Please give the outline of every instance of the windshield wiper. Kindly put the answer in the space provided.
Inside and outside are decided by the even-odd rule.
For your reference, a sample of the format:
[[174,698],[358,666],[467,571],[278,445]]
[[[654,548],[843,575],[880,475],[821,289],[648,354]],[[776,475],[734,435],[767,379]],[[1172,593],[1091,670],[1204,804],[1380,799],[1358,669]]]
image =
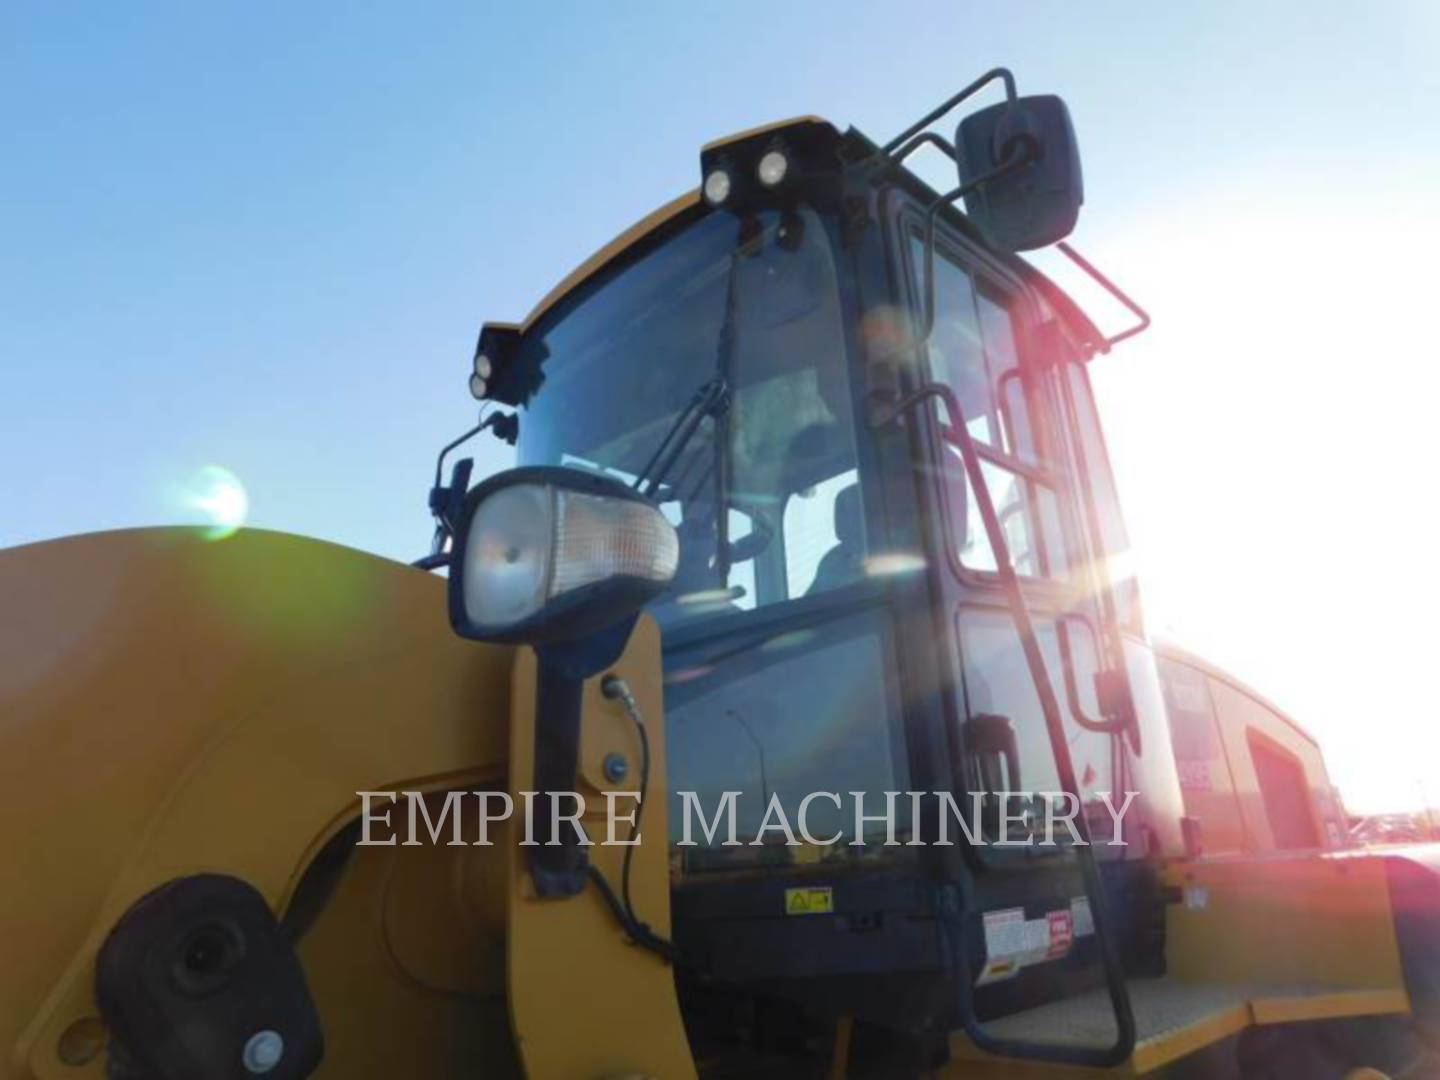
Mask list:
[[706,417],[718,422],[728,409],[730,400],[728,383],[722,375],[716,375],[699,387],[689,402],[676,417],[671,426],[631,487],[647,498],[654,499],[675,464]]

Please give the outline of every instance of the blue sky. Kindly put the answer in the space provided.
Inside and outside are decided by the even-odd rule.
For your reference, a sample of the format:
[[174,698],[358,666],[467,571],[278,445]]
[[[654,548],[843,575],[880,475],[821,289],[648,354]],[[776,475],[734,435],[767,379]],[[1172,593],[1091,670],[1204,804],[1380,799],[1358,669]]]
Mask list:
[[[91,529],[195,519],[178,495],[201,467],[219,463],[244,480],[253,524],[317,535],[399,558],[420,555],[430,534],[424,500],[435,449],[474,417],[464,379],[479,322],[519,317],[564,273],[623,227],[696,181],[698,146],[715,136],[786,116],[814,112],[884,139],[988,66],[1010,64],[1024,92],[1060,92],[1070,103],[1082,144],[1089,200],[1075,241],[1154,309],[1155,332],[1098,363],[1095,373],[1155,624],[1253,680],[1321,734],[1344,793],[1359,806],[1417,802],[1426,770],[1394,759],[1440,754],[1433,679],[1434,549],[1432,272],[1440,181],[1440,7],[1415,3],[1133,4],[1101,3],[545,4],[505,11],[482,4],[6,4],[0,15],[0,547]],[[489,442],[480,468],[504,461]]]

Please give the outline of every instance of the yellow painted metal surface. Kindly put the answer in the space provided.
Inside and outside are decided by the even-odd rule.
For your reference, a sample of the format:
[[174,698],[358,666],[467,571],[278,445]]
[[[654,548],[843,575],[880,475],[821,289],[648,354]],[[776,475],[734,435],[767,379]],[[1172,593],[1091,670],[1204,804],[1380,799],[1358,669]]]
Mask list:
[[1307,985],[1341,991],[1398,991],[1403,994],[1404,981],[1393,924],[1383,859],[1360,857],[1338,859],[1318,855],[1204,862],[1178,865],[1167,870],[1167,883],[1190,891],[1193,903],[1171,904],[1167,910],[1167,968],[1174,977],[1199,982],[1266,983],[1280,988]]
[[1140,1038],[1130,1059],[1118,1067],[1106,1069],[1000,1058],[981,1051],[963,1035],[954,1035],[951,1044],[953,1060],[936,1075],[949,1080],[976,1077],[1004,1076],[1007,1080],[1049,1080],[1153,1075],[1183,1059],[1255,1025],[1324,1020],[1343,1017],[1405,1012],[1406,1005],[1404,992],[1376,990],[1268,998],[1263,991],[1241,999],[1194,1022]]
[[[535,305],[520,326],[522,332],[526,331],[556,303],[629,248],[682,213],[700,202],[700,192],[696,187],[658,208],[631,226],[585,260],[568,274]],[[493,324],[508,327],[514,324]]]
[[[512,1023],[527,1075],[548,1078],[654,1077],[675,1080],[696,1076],[675,995],[672,969],[653,953],[628,943],[593,886],[576,898],[537,899],[525,868],[523,847],[509,844],[508,986]],[[642,619],[615,670],[629,682],[642,710],[651,744],[652,761],[641,843],[633,855],[632,892],[638,917],[664,937],[670,934],[665,756],[659,630],[649,617]],[[607,833],[603,791],[634,791],[638,783],[638,739],[619,705],[600,696],[597,679],[585,685],[581,794],[586,795],[586,834],[597,841]],[[529,785],[519,780],[533,775],[534,657],[527,650],[516,663],[512,693],[511,771],[517,795]],[[619,893],[624,847],[596,845],[589,854]],[[598,764],[610,749],[624,753],[633,765],[623,783],[614,786],[605,781]],[[616,808],[627,814],[632,800],[616,797]],[[627,836],[627,826],[618,827],[617,836]]]
[[1168,644],[1156,651],[1172,667],[1165,691],[1187,814],[1200,820],[1204,852],[1208,856],[1263,855],[1281,850],[1268,816],[1255,763],[1256,744],[1292,763],[1303,779],[1305,803],[1317,850],[1345,847],[1343,816],[1318,742],[1306,730],[1269,701],[1204,660]]
[[[1131,980],[1131,994],[1139,1019],[1147,1013],[1148,994],[1199,992],[1214,998],[1179,1022],[1148,1029],[1143,1021],[1132,1058],[1119,1069],[1102,1070],[1009,1061],[988,1056],[958,1033],[951,1042],[955,1060],[943,1076],[1004,1075],[1011,1078],[1150,1074],[1250,1026],[1408,1012],[1409,1007],[1394,930],[1383,861],[1363,856],[1336,858],[1314,853],[1284,858],[1211,860],[1173,866],[1165,871],[1165,883],[1182,891],[1182,902],[1167,906],[1167,977],[1162,980]],[[1046,1042],[1045,1032],[1033,1031],[1031,1037]]]
[[[469,788],[504,782],[513,650],[461,642],[448,630],[441,579],[405,566],[314,540],[249,530],[216,544],[185,528],[88,535],[0,552],[0,797],[12,826],[0,834],[0,861],[14,877],[0,893],[0,940],[5,941],[4,978],[0,980],[0,1042],[6,1077],[101,1077],[102,1063],[62,1064],[61,1037],[92,1022],[93,957],[106,932],[138,897],[174,876],[214,870],[243,877],[282,911],[304,868],[330,835],[358,813],[356,790]],[[375,1047],[394,1042],[408,1023],[447,1053],[480,1014],[495,1015],[495,997],[466,1009],[455,1002],[483,986],[421,986],[450,978],[435,941],[408,941],[396,927],[466,909],[445,898],[483,867],[428,866],[423,849],[368,849],[349,869],[334,906],[301,947],[329,1039],[344,1076],[401,1076]],[[474,927],[432,922],[433,932],[461,952],[485,936],[482,913]],[[359,991],[366,974],[388,971],[392,983],[420,988],[407,997],[381,982]],[[414,895],[414,872],[436,883],[430,895]],[[397,947],[410,957],[398,965],[389,952]]]
[[1256,741],[1293,763],[1304,778],[1306,805],[1318,847],[1333,846],[1339,839],[1338,831],[1344,823],[1332,821],[1335,837],[1328,834],[1325,813],[1320,805],[1321,794],[1330,800],[1332,789],[1320,747],[1305,733],[1250,695],[1219,679],[1211,680],[1218,724],[1241,818],[1251,851],[1270,852],[1279,849],[1267,812],[1254,759]]
[[[299,953],[325,1026],[326,1055],[317,1078],[454,1077],[482,1074],[496,1080],[521,1076],[510,1030],[504,983],[503,849],[426,845],[358,848],[324,914],[300,942]],[[467,818],[464,834],[474,837],[475,829]]]

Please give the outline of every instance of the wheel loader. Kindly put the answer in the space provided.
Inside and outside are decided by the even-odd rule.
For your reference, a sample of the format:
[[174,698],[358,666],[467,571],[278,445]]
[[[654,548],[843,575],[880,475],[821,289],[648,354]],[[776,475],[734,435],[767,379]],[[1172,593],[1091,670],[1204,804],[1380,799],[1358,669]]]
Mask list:
[[[994,69],[884,143],[810,116],[767,126],[701,148],[696,189],[660,208],[581,265],[518,323],[486,322],[465,374],[482,416],[440,453],[428,502],[437,527],[430,554],[411,566],[304,537],[246,528],[223,540],[190,528],[125,529],[0,551],[0,756],[6,812],[0,1016],[4,1076],[30,1080],[354,1077],[939,1077],[1432,1075],[1440,976],[1440,863],[1424,848],[1375,855],[1330,842],[1324,802],[1288,729],[1239,717],[1218,757],[1190,724],[1198,698],[1150,642],[1087,368],[1149,322],[1141,307],[1068,243],[1083,201],[1080,159],[1067,106]],[[1136,319],[1107,333],[1022,254],[1054,247]],[[444,475],[446,456],[468,437],[513,443],[517,466],[471,484],[468,458]],[[955,171],[954,187],[938,192],[911,169],[919,153]]]

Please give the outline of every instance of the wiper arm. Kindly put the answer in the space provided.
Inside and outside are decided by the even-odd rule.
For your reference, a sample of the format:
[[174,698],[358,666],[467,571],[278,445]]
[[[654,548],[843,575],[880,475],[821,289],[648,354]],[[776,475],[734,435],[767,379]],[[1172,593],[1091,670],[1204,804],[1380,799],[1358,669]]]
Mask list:
[[716,375],[698,388],[688,404],[679,413],[659,445],[631,487],[652,500],[707,415],[716,421],[728,410],[730,398],[728,383],[722,376]]

